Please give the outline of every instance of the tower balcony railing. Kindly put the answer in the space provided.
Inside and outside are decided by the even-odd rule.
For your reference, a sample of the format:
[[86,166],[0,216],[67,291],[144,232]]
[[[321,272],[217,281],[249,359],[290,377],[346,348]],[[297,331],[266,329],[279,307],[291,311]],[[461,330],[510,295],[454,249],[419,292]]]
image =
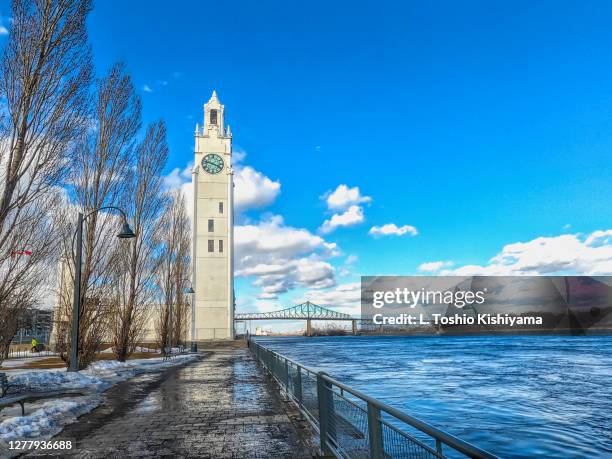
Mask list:
[[305,366],[250,340],[249,348],[259,361],[278,383],[281,388],[296,405],[319,434],[322,453],[340,458],[404,459],[413,458],[462,458],[466,457],[488,459],[496,456],[435,427],[404,413],[336,380],[325,373]]

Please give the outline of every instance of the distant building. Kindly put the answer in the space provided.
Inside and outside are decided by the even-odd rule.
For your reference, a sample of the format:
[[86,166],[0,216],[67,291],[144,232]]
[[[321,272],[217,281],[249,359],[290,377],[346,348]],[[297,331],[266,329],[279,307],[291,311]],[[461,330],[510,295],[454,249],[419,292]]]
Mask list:
[[53,311],[49,310],[33,308],[26,309],[18,322],[18,330],[12,341],[12,344],[17,344],[30,343],[34,337],[40,344],[48,344],[53,326]]
[[[71,331],[71,317],[73,297],[73,279],[69,261],[62,257],[58,265],[58,292],[56,300],[55,315],[50,311],[46,311],[51,313],[51,330],[44,343],[54,348],[58,341],[59,335],[64,334],[64,339],[60,339],[59,342],[65,342],[68,340],[67,336]],[[155,343],[159,341],[158,324],[161,313],[161,305],[157,304],[151,304],[148,309],[145,315],[141,338],[138,341],[142,343]],[[191,307],[187,307],[185,312],[186,316],[183,321],[183,329],[181,332],[180,341],[185,342],[188,338],[189,334],[189,324],[191,324]],[[95,296],[95,289],[91,288],[91,296],[88,295],[86,301],[90,304],[96,305],[95,308],[110,307],[110,305],[104,303]],[[103,340],[106,344],[112,342],[112,336],[109,329]],[[177,312],[173,311],[175,321]]]

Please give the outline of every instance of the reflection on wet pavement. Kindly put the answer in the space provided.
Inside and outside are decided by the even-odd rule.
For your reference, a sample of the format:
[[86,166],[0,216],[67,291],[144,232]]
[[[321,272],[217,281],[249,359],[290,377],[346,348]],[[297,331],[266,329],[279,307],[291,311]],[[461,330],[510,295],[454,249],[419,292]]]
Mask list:
[[117,385],[106,393],[104,404],[66,429],[56,437],[76,440],[76,448],[71,454],[78,457],[161,457],[236,458],[309,458],[314,441],[310,433],[287,414],[287,405],[281,401],[276,387],[254,361],[247,349],[227,349],[204,353],[202,359],[186,366],[171,369],[161,374],[146,374]]

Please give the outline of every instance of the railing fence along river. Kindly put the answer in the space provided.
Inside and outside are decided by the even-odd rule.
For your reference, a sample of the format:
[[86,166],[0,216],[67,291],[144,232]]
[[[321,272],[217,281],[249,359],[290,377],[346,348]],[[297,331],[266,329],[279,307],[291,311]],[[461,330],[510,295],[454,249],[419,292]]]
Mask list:
[[495,458],[496,456],[381,402],[332,378],[325,373],[300,364],[251,340],[248,345],[250,349],[320,434],[322,452],[342,458],[371,458],[375,459],[392,458],[402,459],[415,458],[441,458],[454,457]]

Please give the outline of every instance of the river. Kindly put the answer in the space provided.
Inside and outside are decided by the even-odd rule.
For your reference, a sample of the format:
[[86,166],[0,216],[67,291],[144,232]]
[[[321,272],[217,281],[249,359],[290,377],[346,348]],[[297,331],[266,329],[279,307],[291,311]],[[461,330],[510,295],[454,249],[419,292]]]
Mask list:
[[310,337],[257,337],[258,342],[299,362],[325,371],[333,377],[407,413],[502,457],[516,458],[539,457],[612,457],[612,336],[461,336],[401,337]]

